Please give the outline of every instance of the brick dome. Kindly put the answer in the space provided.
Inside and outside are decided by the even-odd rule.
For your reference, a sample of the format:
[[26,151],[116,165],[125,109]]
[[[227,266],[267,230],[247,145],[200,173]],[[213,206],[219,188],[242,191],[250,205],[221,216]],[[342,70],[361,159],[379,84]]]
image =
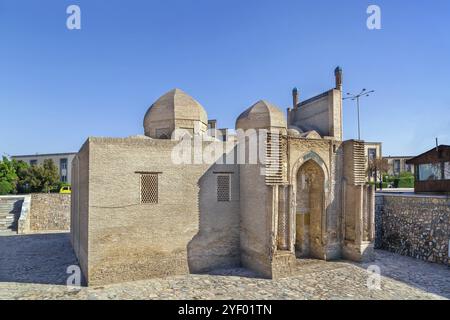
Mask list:
[[236,129],[240,129],[244,130],[251,129],[286,129],[286,121],[283,112],[277,107],[270,103],[263,100],[260,100],[241,114],[238,118],[236,122]]
[[198,134],[207,130],[208,117],[206,111],[199,102],[183,91],[179,89],[173,89],[162,96],[154,103],[150,107],[145,115],[143,124],[146,135],[153,138],[169,138],[175,129],[185,129],[189,131],[193,134]]

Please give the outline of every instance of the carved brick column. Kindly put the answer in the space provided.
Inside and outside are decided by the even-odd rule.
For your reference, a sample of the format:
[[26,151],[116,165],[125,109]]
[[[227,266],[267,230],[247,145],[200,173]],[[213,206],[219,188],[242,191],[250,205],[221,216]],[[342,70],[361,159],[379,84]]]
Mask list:
[[283,185],[279,186],[278,209],[278,250],[289,250],[289,234],[290,236],[289,227],[290,227],[288,210],[289,212],[288,197],[288,186]]

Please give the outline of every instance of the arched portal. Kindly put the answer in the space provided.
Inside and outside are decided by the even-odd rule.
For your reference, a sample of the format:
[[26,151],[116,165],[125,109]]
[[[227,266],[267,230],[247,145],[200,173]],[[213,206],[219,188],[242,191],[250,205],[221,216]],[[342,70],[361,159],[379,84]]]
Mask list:
[[295,248],[297,257],[306,257],[321,258],[322,245],[322,222],[324,210],[325,192],[325,178],[323,170],[314,160],[309,160],[300,166],[297,174],[296,207],[296,231]]

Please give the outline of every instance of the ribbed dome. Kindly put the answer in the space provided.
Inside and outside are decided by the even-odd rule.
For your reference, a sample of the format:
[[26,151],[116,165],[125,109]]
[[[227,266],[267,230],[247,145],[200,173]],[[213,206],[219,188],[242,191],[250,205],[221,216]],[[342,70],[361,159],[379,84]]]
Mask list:
[[207,126],[208,121],[207,114],[205,110],[200,103],[183,91],[179,89],[173,89],[162,96],[149,108],[144,118],[144,127],[146,135],[156,138],[159,138],[158,130],[166,135],[170,135],[176,128],[192,129],[192,131],[197,124],[199,130],[203,131],[203,128]]
[[249,108],[241,114],[238,118],[236,122],[236,129],[241,129],[245,130],[253,128],[254,129],[262,129],[281,128],[286,129],[286,123],[283,112],[279,108],[268,102],[261,100]]

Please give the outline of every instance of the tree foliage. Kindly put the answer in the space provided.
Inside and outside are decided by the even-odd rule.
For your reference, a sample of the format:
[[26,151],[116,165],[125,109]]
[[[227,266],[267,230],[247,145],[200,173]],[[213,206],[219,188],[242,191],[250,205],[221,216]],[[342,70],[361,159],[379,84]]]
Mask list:
[[369,161],[367,170],[369,175],[373,177],[376,173],[377,174],[377,178],[381,179],[381,178],[383,174],[388,172],[389,168],[389,165],[387,159],[379,158],[374,159]]
[[59,175],[57,167],[51,159],[46,159],[43,164],[43,165],[38,167],[43,169],[42,170],[40,177],[41,189],[43,192],[49,192],[59,185]]
[[27,183],[29,171],[30,166],[25,162],[20,160],[18,161],[14,159],[12,161],[16,174],[18,178],[16,186],[16,190],[18,194],[28,193],[31,191],[30,190]]
[[13,164],[7,157],[3,156],[2,162],[1,160],[0,163],[0,195],[8,194],[14,192],[18,178],[15,171]]
[[58,169],[51,159],[47,159],[40,165],[33,165],[31,166],[22,161],[13,160],[11,161],[4,157],[0,164],[0,194],[19,193],[42,192],[49,192],[59,190],[60,183],[59,178]]

